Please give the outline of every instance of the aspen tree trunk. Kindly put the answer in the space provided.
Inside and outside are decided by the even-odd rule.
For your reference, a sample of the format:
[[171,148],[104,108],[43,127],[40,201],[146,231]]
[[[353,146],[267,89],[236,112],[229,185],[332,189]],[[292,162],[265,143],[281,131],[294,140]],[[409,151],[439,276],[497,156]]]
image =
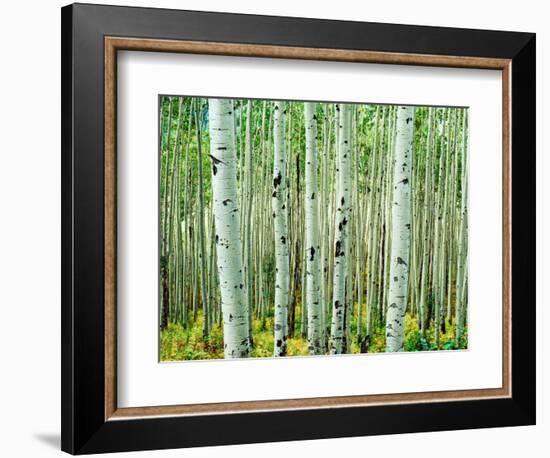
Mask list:
[[367,292],[366,302],[367,304],[366,325],[366,346],[372,337],[373,295],[373,267],[372,262],[374,250],[373,245],[373,240],[375,229],[374,222],[375,182],[376,177],[375,175],[378,153],[378,145],[379,117],[380,107],[377,107],[374,120],[374,132],[372,148],[369,158],[369,165],[367,173],[367,189],[368,201],[366,213],[366,234]]
[[288,218],[289,238],[288,242],[289,246],[290,272],[289,301],[288,334],[290,337],[294,334],[296,319],[296,309],[298,301],[298,287],[300,276],[300,259],[301,249],[299,231],[299,224],[300,220],[298,208],[298,204],[301,197],[299,183],[299,171],[300,159],[299,148],[296,148],[295,160],[294,160],[292,136],[293,128],[293,116],[292,103],[290,103],[287,109],[286,138],[285,136],[286,148],[286,158],[288,166],[287,180],[289,184],[289,190],[287,199],[289,207]]
[[429,264],[430,244],[429,234],[431,230],[431,218],[430,199],[432,192],[431,172],[432,168],[431,163],[432,160],[430,155],[432,150],[433,130],[433,107],[428,108],[428,129],[426,145],[426,155],[424,181],[423,208],[423,215],[421,232],[423,237],[422,244],[423,248],[422,255],[422,270],[420,282],[421,282],[419,302],[418,306],[421,326],[420,326],[422,334],[425,335],[426,327],[426,316],[428,312],[426,305],[427,288]]
[[174,229],[176,220],[176,206],[178,199],[177,189],[179,180],[178,176],[179,164],[179,158],[181,154],[181,147],[180,134],[185,116],[185,107],[183,104],[183,98],[178,98],[178,122],[176,132],[176,139],[173,150],[172,166],[170,172],[171,179],[169,203],[168,209],[169,213],[167,225],[168,225],[168,232],[167,245],[168,253],[167,260],[169,267],[170,309],[169,307],[170,321],[176,322],[177,310],[177,278],[176,274],[177,250],[175,233]]
[[330,237],[331,224],[329,224],[330,219],[329,176],[331,149],[332,144],[331,140],[333,123],[331,121],[331,104],[324,104],[324,134],[323,151],[321,165],[322,174],[320,195],[322,200],[320,205],[321,215],[321,285],[322,321],[322,327],[323,331],[322,340],[322,346],[324,351],[326,351],[327,345],[327,327],[330,296],[330,280],[329,271],[330,265],[328,259],[332,250],[332,245]]
[[[362,219],[360,191],[359,180],[359,149],[358,142],[354,142],[354,170],[353,174],[354,178],[355,198],[353,201],[355,212],[354,224],[356,245],[355,264],[355,273],[357,289],[357,310],[356,333],[358,343],[362,345],[363,337],[362,313],[363,299],[363,237],[363,228],[364,224]],[[355,121],[355,132],[359,133],[357,126],[357,121]]]
[[[198,110],[195,110],[195,116],[197,143],[197,160],[199,185],[198,194],[199,206],[198,210],[199,228],[199,237],[201,269],[200,270],[201,292],[201,300],[203,308],[203,337],[210,335],[211,324],[210,303],[208,289],[206,283],[206,277],[207,273],[206,264],[205,232],[204,223],[204,189],[202,167],[202,141],[201,128]],[[198,106],[199,110],[201,105],[199,102]]]
[[393,163],[396,125],[396,109],[392,108],[391,113],[391,120],[390,125],[391,129],[390,142],[384,163],[385,183],[387,191],[387,195],[384,204],[384,271],[383,273],[384,285],[381,302],[382,306],[380,322],[384,323],[387,306],[387,300],[390,269],[389,269],[391,253],[391,213],[393,193],[393,188],[392,184],[393,178],[391,171]]
[[442,121],[447,144],[441,141],[440,146],[439,169],[438,173],[436,201],[436,215],[434,233],[434,249],[433,272],[434,300],[434,344],[439,349],[440,339],[441,315],[443,291],[441,283],[441,266],[444,255],[444,247],[441,242],[442,224],[443,214],[444,186],[443,182],[444,176],[444,166],[449,148],[449,131],[450,110],[448,107],[443,113]]
[[[175,300],[176,304],[175,311],[175,322],[179,324],[181,315],[182,296],[181,292],[182,290],[183,276],[181,274],[182,262],[181,212],[180,186],[181,186],[181,161],[179,158],[182,152],[182,148],[180,145],[180,150],[178,154],[178,158],[176,172],[175,205],[174,226],[175,236],[174,234],[175,244],[175,264],[174,268],[175,274]],[[191,115],[190,113],[188,125],[188,133],[191,129],[192,123]]]
[[456,216],[457,204],[456,200],[457,190],[457,168],[459,155],[458,152],[458,145],[459,143],[458,136],[459,122],[457,117],[457,122],[455,125],[455,131],[454,148],[452,168],[451,190],[450,221],[447,226],[450,242],[450,256],[448,257],[447,298],[447,316],[451,325],[453,321],[452,308],[452,300],[453,296],[452,291],[452,286],[453,274],[455,270],[457,251],[457,223]]
[[305,227],[306,239],[305,244],[307,287],[308,331],[308,348],[311,355],[323,354],[322,341],[322,313],[320,301],[320,272],[319,217],[318,204],[316,142],[317,138],[316,103],[304,102],[304,108],[306,139],[305,176],[306,183],[305,204]]
[[404,321],[407,304],[406,300],[408,288],[410,237],[411,220],[410,209],[410,182],[411,162],[413,158],[414,107],[400,106],[397,112],[396,140],[395,147],[393,185],[392,218],[392,242],[390,262],[390,280],[386,321],[386,351],[390,352],[403,351],[404,347]]
[[175,210],[177,198],[176,187],[179,164],[179,157],[181,153],[180,131],[183,123],[185,107],[182,105],[183,101],[180,97],[178,100],[178,115],[176,131],[176,139],[173,147],[172,162],[170,173],[171,180],[170,189],[170,195],[167,210],[167,225],[166,260],[169,272],[168,271],[169,305],[169,321],[175,321],[175,310],[177,307],[177,301],[175,269],[176,253],[174,250],[175,242],[174,234]]
[[441,223],[442,227],[441,238],[441,256],[439,268],[440,270],[440,281],[439,279],[441,293],[440,305],[442,318],[440,326],[442,334],[446,332],[446,312],[445,301],[446,295],[450,296],[450,292],[447,288],[447,278],[446,271],[448,264],[447,260],[451,258],[451,250],[452,246],[447,238],[448,234],[448,224],[451,175],[450,171],[452,155],[455,149],[457,120],[457,111],[454,109],[452,119],[449,115],[448,121],[447,144],[446,152],[445,171],[442,217]]
[[[191,129],[192,123],[190,122],[188,126],[188,136],[186,144],[185,157],[185,163],[184,167],[185,173],[183,197],[183,219],[180,225],[180,230],[182,234],[182,267],[181,278],[186,280],[182,282],[188,284],[189,278],[193,273],[190,267],[192,261],[192,257],[188,255],[189,245],[189,238],[188,223],[191,205],[190,203],[192,190],[191,186],[193,171],[189,165],[190,159],[190,149]],[[188,323],[188,305],[189,289],[187,285],[183,288],[182,297],[182,316],[183,326],[187,329]],[[193,112],[195,104],[194,98],[190,103],[190,114]]]
[[218,322],[220,325],[221,323],[217,316],[217,278],[216,259],[215,230],[215,222],[211,204],[208,212],[209,228],[209,237],[210,241],[208,266],[209,290],[210,295],[209,297],[209,301],[211,308],[211,323]]
[[244,250],[245,276],[246,280],[245,284],[246,290],[247,300],[249,307],[249,331],[252,344],[252,322],[253,312],[252,307],[253,301],[252,297],[253,293],[253,281],[252,258],[252,245],[251,241],[252,233],[252,215],[253,195],[252,191],[253,181],[252,156],[251,120],[252,112],[252,101],[248,100],[247,105],[245,135],[245,152],[246,158],[245,162],[246,172],[246,185],[244,193],[246,197],[245,204],[245,214],[244,241],[245,245]]
[[172,98],[168,96],[169,108],[167,128],[166,149],[166,157],[164,175],[164,192],[162,208],[163,210],[162,238],[163,256],[166,256],[167,252],[168,238],[168,191],[170,163],[170,138],[172,122]]
[[456,290],[455,320],[456,326],[456,339],[460,346],[463,337],[465,317],[465,309],[468,268],[468,238],[467,234],[468,224],[468,212],[467,208],[468,198],[468,157],[466,133],[467,127],[467,115],[464,111],[462,121],[461,169],[461,198],[459,218],[458,250],[457,259]]
[[[300,283],[301,291],[301,298],[302,302],[301,311],[301,322],[300,333],[303,338],[307,338],[307,308],[305,305],[307,302],[307,289],[306,274],[305,269],[302,269],[301,276],[301,285]],[[305,265],[307,261],[306,262],[305,250],[302,254],[302,265]]]
[[340,354],[345,351],[344,342],[346,299],[346,278],[349,249],[348,244],[348,234],[347,225],[349,221],[350,206],[351,156],[351,107],[346,104],[337,105],[338,119],[338,141],[336,171],[336,201],[334,259],[333,296],[333,308],[331,330],[330,354]]
[[274,225],[276,265],[275,298],[274,345],[274,356],[286,356],[287,351],[288,321],[289,279],[289,260],[287,214],[286,204],[287,200],[286,180],[285,147],[284,135],[285,131],[284,124],[285,119],[284,102],[276,101],[274,108],[274,128],[273,132],[274,144],[274,159],[272,205]]
[[241,254],[240,227],[236,173],[237,163],[235,148],[233,108],[231,99],[209,99],[210,155],[212,162],[212,186],[216,236],[215,234],[224,330],[224,354],[226,359],[248,357],[250,344],[248,320],[248,308],[244,288],[244,278]]
[[[369,341],[372,336],[372,329],[376,318],[381,315],[381,305],[378,296],[379,285],[377,285],[378,243],[378,238],[379,222],[381,210],[379,205],[380,199],[380,191],[381,167],[384,148],[384,130],[386,123],[387,108],[382,108],[381,131],[378,140],[374,142],[374,157],[371,166],[373,168],[372,172],[370,204],[371,212],[369,222],[369,229],[370,235],[368,245],[369,254],[368,273],[369,280],[368,295],[367,336]],[[375,139],[378,137],[375,133]]]
[[391,183],[388,179],[388,164],[391,164],[391,149],[393,137],[394,111],[392,107],[389,107],[387,117],[387,130],[386,141],[383,150],[383,156],[380,161],[380,173],[381,187],[379,207],[378,230],[379,233],[378,238],[378,274],[377,278],[378,292],[377,299],[379,306],[377,320],[379,325],[384,322],[385,316],[385,303],[387,279],[388,270],[387,266],[388,236],[387,222],[388,218],[388,201],[391,201],[391,196],[389,190]]
[[162,329],[166,328],[168,324],[170,303],[169,290],[169,277],[168,254],[167,246],[168,240],[168,232],[167,228],[168,214],[168,188],[169,170],[170,148],[170,139],[172,120],[172,98],[168,96],[169,111],[168,116],[166,142],[166,155],[164,177],[164,194],[162,207],[163,213],[162,238],[162,246],[160,266],[161,282],[162,290],[161,301],[162,307],[160,320]]

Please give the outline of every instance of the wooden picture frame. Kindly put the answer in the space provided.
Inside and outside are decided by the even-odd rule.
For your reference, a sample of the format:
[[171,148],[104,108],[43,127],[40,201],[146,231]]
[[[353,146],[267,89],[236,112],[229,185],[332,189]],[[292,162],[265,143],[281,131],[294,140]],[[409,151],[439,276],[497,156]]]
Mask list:
[[[74,454],[290,440],[535,424],[535,34],[244,15],[76,4],[62,8],[62,449]],[[127,50],[391,64],[496,69],[502,71],[503,247],[502,326],[503,384],[501,388],[453,391],[204,404],[118,408],[116,398],[116,242],[117,238],[116,151],[116,66],[118,50]]]

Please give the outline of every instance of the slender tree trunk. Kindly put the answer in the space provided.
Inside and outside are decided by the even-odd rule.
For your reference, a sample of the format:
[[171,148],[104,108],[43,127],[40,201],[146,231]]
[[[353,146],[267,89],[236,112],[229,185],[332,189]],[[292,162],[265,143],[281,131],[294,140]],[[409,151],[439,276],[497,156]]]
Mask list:
[[391,213],[393,194],[393,175],[392,170],[394,153],[396,118],[396,108],[391,109],[391,123],[390,121],[391,131],[390,141],[384,164],[385,176],[385,182],[387,190],[386,199],[384,205],[384,270],[383,274],[384,282],[384,287],[382,293],[380,322],[384,323],[386,316],[387,300],[390,269],[391,247]]
[[330,354],[340,354],[345,351],[344,340],[346,304],[346,275],[348,271],[347,266],[349,254],[347,226],[349,222],[351,201],[350,196],[351,166],[351,107],[346,104],[337,105],[338,117],[338,140],[336,174],[336,204],[335,227],[334,262],[333,293],[333,306],[330,349]]
[[206,283],[207,270],[206,265],[205,231],[204,222],[204,189],[202,167],[202,142],[201,127],[198,112],[201,107],[199,102],[198,110],[195,110],[195,117],[197,140],[197,155],[198,175],[199,187],[198,191],[199,203],[198,213],[199,223],[199,238],[201,267],[200,271],[201,293],[201,300],[203,308],[203,337],[206,337],[210,334],[211,324],[210,306],[209,295]]
[[287,200],[285,154],[284,128],[285,116],[284,102],[277,101],[274,108],[274,160],[272,205],[274,225],[276,264],[275,302],[274,347],[274,356],[286,356],[287,351],[289,283],[289,260],[287,214],[286,204]]
[[[364,274],[363,269],[363,228],[364,224],[362,219],[361,204],[361,192],[359,182],[359,170],[360,158],[358,141],[355,141],[353,146],[354,158],[354,170],[353,174],[354,178],[355,199],[353,201],[355,212],[354,224],[356,245],[355,246],[355,279],[357,290],[357,310],[356,333],[358,344],[363,346],[363,350],[367,350],[367,345],[363,345],[363,326],[362,320],[363,308],[363,278]],[[359,130],[355,121],[356,126],[355,131],[358,138]]]
[[433,213],[430,207],[433,190],[431,175],[432,168],[431,164],[432,160],[431,156],[433,133],[433,108],[428,108],[428,130],[426,148],[426,155],[424,179],[423,210],[422,229],[421,228],[422,238],[422,270],[420,282],[421,283],[420,290],[419,304],[420,326],[422,334],[425,335],[427,321],[426,317],[428,313],[426,301],[428,293],[428,273],[430,260],[429,257],[431,249],[430,238],[432,214]]
[[408,288],[410,236],[411,221],[410,208],[410,198],[411,162],[413,158],[414,107],[400,106],[397,113],[397,126],[395,150],[393,184],[392,225],[392,243],[390,263],[390,280],[386,321],[386,351],[390,352],[403,351],[404,347],[404,321],[407,304],[406,300]]
[[162,303],[163,305],[161,315],[161,323],[160,325],[161,329],[165,329],[168,325],[168,314],[169,294],[167,269],[167,267],[163,261],[161,261],[161,271],[162,293]]
[[227,99],[209,99],[210,143],[210,155],[212,163],[212,185],[216,234],[216,244],[224,329],[224,354],[226,359],[249,357],[250,339],[248,321],[248,308],[244,288],[244,279],[241,255],[240,227],[236,173],[237,163],[235,150],[234,123],[232,101]]
[[248,100],[247,104],[245,133],[246,177],[246,184],[244,193],[246,197],[245,204],[245,226],[244,230],[245,240],[245,256],[244,256],[246,280],[245,284],[246,290],[247,300],[249,307],[249,332],[252,345],[253,343],[252,327],[253,315],[252,305],[253,303],[253,293],[252,244],[251,240],[252,236],[252,217],[253,195],[252,191],[253,181],[252,156],[253,147],[252,144],[251,121],[252,113],[252,101]]
[[306,238],[305,245],[307,285],[308,331],[308,346],[310,354],[314,355],[323,354],[322,341],[322,314],[320,300],[320,266],[319,259],[320,255],[319,234],[318,194],[317,185],[317,153],[316,148],[317,132],[316,103],[305,102],[304,108],[306,139],[306,154],[305,177],[306,183],[305,204],[305,226]]
[[461,198],[459,218],[458,252],[457,257],[456,292],[455,318],[456,328],[456,339],[459,345],[462,345],[463,336],[465,324],[467,278],[468,274],[468,238],[467,234],[468,226],[468,215],[467,211],[468,195],[468,157],[466,132],[467,126],[466,112],[464,111],[462,121],[461,169]]
[[162,207],[163,222],[162,227],[162,245],[160,265],[161,283],[162,287],[161,304],[161,329],[165,329],[168,325],[170,301],[169,294],[169,277],[167,240],[168,238],[167,222],[168,212],[168,194],[170,151],[170,140],[172,120],[172,98],[168,97],[169,112],[168,115],[166,141],[166,154],[164,175],[163,179],[164,185],[164,193]]
[[444,135],[446,142],[442,140],[440,144],[440,148],[439,167],[437,184],[436,205],[436,215],[434,231],[434,257],[433,266],[434,304],[434,344],[438,349],[440,344],[440,336],[442,304],[444,292],[441,282],[441,266],[444,256],[444,246],[441,242],[442,237],[444,197],[444,185],[443,181],[444,177],[446,159],[448,155],[449,147],[449,131],[450,110],[448,107],[443,114],[443,124],[445,128],[446,135]]

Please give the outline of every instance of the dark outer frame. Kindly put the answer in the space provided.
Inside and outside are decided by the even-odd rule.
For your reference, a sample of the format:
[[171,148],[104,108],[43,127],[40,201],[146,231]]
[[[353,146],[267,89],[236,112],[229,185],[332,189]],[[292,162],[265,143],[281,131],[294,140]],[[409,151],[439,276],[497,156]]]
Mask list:
[[[217,13],[76,4],[62,8],[62,350],[62,450],[75,454],[324,438],[521,425],[535,423],[535,58],[535,34],[506,32]],[[106,326],[104,305],[106,300],[105,245],[106,212],[104,139],[109,133],[104,130],[105,37],[120,37],[312,48],[433,56],[432,65],[447,65],[446,56],[510,60],[511,111],[511,220],[511,330],[513,337],[511,352],[511,397],[495,399],[411,403],[298,410],[281,410],[209,415],[150,417],[110,420],[106,416]],[[409,63],[418,64],[413,55]]]

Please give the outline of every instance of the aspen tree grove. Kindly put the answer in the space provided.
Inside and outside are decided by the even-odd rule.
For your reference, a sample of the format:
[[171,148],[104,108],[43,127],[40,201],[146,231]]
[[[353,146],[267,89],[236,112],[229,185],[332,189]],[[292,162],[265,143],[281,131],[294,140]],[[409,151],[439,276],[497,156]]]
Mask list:
[[468,109],[462,108],[160,96],[159,101],[159,313],[161,361],[226,358],[269,357],[466,349],[468,345]]

